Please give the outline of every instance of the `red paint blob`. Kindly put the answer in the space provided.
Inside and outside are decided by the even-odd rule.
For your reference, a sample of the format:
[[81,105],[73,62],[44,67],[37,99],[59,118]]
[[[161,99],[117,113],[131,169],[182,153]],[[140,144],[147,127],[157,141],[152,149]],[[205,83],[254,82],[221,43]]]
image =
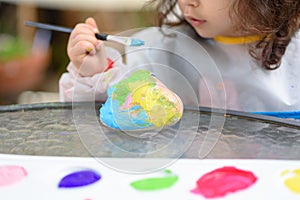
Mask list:
[[190,191],[196,194],[199,194],[207,198],[211,198],[224,197],[226,194],[236,192],[248,188],[256,182],[257,178],[252,172],[241,170],[234,167],[222,167],[224,168],[219,168],[208,173],[202,176],[197,182],[197,187]]

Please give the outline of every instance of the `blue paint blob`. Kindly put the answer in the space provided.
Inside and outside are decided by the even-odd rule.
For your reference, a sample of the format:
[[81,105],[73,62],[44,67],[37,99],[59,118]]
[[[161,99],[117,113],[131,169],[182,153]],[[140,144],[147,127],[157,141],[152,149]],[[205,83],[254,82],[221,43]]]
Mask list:
[[89,185],[94,183],[100,180],[101,179],[101,175],[93,171],[89,170],[84,170],[80,171],[74,172],[63,177],[59,183],[58,187],[61,188],[68,188],[81,187]]

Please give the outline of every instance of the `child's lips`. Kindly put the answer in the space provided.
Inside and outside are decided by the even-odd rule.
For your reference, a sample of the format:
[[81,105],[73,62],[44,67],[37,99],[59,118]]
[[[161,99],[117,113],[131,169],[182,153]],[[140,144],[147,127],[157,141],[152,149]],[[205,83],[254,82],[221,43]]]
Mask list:
[[207,20],[198,19],[191,17],[186,17],[187,21],[193,26],[199,26],[205,23],[206,21]]

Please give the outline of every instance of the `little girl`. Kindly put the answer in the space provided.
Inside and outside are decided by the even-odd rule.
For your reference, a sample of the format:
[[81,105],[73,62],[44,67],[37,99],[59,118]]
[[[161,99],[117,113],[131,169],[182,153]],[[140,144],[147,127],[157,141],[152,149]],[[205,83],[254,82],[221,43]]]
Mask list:
[[[60,80],[60,95],[62,101],[84,101],[91,93],[95,96],[95,100],[105,100],[107,88],[120,80],[125,71],[134,66],[151,65],[150,69],[169,87],[174,90],[183,100],[186,105],[193,101],[193,91],[197,92],[197,103],[201,106],[216,107],[249,112],[292,112],[300,109],[300,0],[275,0],[271,1],[263,0],[153,0],[157,5],[158,22],[161,29],[149,28],[138,32],[133,36],[146,41],[149,46],[141,50],[137,49],[126,49],[126,65],[122,63],[119,53],[105,46],[103,42],[96,39],[94,35],[98,30],[94,19],[88,18],[85,23],[81,23],[76,26],[70,36],[67,52],[71,62],[68,66],[68,73],[63,74]],[[193,90],[184,87],[188,84],[185,84],[172,76],[172,70],[180,74],[187,80]],[[216,99],[222,101],[225,105],[214,103]],[[169,66],[168,70],[163,70],[164,66]],[[169,32],[176,33],[175,37]],[[162,63],[157,67],[155,63]]]

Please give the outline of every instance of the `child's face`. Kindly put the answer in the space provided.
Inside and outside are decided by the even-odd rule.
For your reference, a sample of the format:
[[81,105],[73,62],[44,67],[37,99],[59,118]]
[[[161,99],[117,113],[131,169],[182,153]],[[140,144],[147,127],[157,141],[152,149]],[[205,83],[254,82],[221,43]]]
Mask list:
[[239,35],[234,27],[234,22],[232,22],[232,18],[229,17],[229,11],[232,5],[235,0],[178,0],[178,4],[181,11],[184,17],[194,28],[199,35],[205,38],[212,38],[216,36],[237,36]]

